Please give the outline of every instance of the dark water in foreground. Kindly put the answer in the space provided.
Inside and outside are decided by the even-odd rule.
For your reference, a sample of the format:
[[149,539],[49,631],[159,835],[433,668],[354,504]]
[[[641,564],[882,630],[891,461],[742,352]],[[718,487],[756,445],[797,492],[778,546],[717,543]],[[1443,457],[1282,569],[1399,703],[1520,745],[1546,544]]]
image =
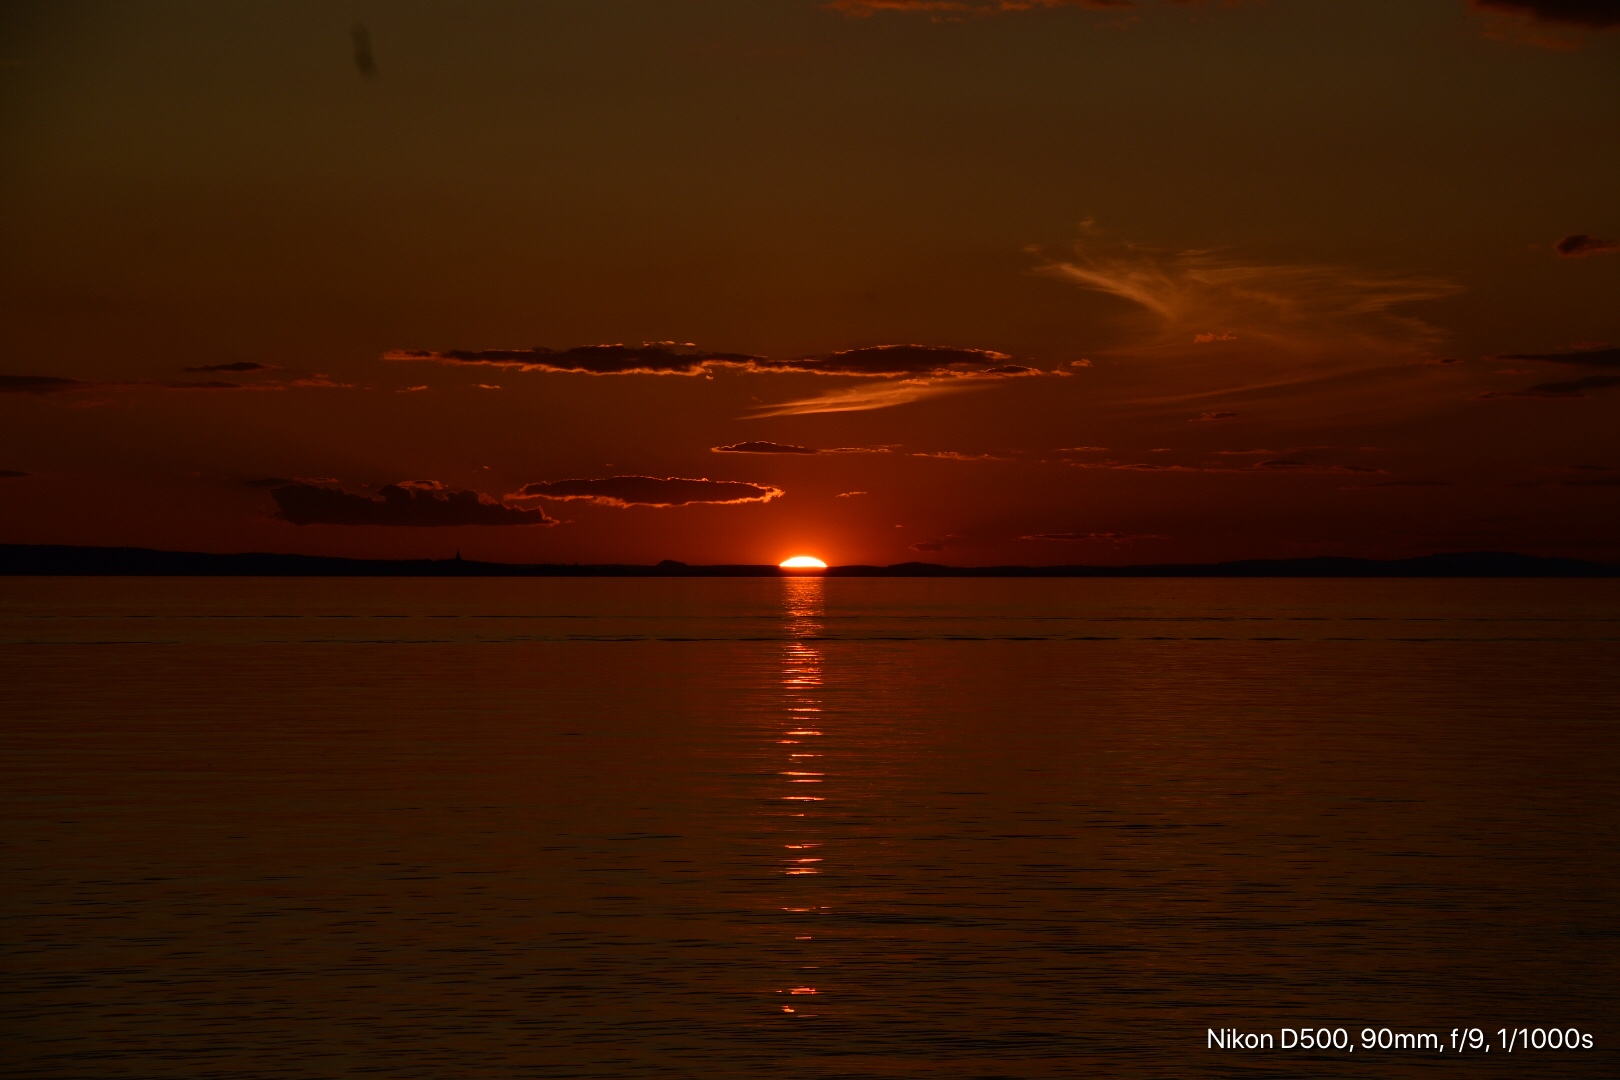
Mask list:
[[[12,1077],[1039,1077],[1616,1075],[1620,581],[383,580],[0,579],[0,801],[4,801],[0,1073]],[[1596,1050],[1477,1054],[1359,1048],[1367,1026],[1448,1037],[1455,1027],[1573,1027],[1594,1035]],[[1207,1029],[1305,1027],[1346,1027],[1354,1054],[1206,1049]]]

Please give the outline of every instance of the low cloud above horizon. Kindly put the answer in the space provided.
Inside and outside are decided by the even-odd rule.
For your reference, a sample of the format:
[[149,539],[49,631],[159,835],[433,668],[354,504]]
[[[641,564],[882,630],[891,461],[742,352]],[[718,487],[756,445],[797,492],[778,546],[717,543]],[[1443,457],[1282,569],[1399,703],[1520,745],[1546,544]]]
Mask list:
[[298,526],[315,525],[415,527],[508,526],[554,525],[558,522],[539,509],[512,507],[471,490],[452,491],[437,483],[417,481],[383,486],[376,496],[354,494],[341,490],[297,481],[270,490],[279,519]]
[[799,374],[880,378],[921,377],[1007,377],[1040,374],[1036,368],[1010,363],[1012,356],[994,350],[906,344],[863,347],[794,359],[773,359],[749,354],[706,351],[689,344],[660,342],[634,346],[615,344],[580,346],[556,350],[548,348],[472,350],[393,350],[382,355],[389,362],[423,362],[454,366],[485,366],[528,372],[601,375],[701,375],[724,368],[750,373]]
[[759,503],[768,502],[785,494],[783,490],[770,485],[692,478],[623,475],[596,479],[575,479],[530,483],[513,494],[512,498],[537,498],[553,500],[584,500],[603,505],[627,508],[632,506],[671,507],[698,503],[721,504]]
[[744,354],[706,351],[672,342],[654,342],[636,346],[613,344],[579,346],[562,349],[539,347],[520,349],[393,350],[383,354],[383,360],[393,362],[425,362],[451,366],[484,366],[526,372],[603,375],[666,375],[699,376],[717,367],[750,368],[763,358]]

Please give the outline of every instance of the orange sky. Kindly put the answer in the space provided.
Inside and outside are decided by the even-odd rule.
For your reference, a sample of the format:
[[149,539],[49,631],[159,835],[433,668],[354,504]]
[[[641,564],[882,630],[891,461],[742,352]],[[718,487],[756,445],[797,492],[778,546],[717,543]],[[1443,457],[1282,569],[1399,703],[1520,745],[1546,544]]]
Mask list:
[[1104,563],[1493,549],[1620,559],[1620,16],[1608,0],[1271,0],[1246,3],[734,0],[416,3],[13,4],[0,17],[0,342],[0,541],[544,561],[771,562],[804,550],[838,562]]

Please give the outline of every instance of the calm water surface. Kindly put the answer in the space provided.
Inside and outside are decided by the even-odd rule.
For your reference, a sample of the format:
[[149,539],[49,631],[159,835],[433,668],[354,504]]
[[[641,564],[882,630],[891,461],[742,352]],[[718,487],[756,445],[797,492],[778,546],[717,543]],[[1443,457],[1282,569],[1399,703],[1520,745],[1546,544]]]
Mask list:
[[[1207,581],[0,579],[0,800],[4,800],[0,1072],[13,1077],[785,1077],[1616,1076],[1620,581]],[[1236,1052],[1206,1049],[1207,1028],[1382,1027],[1412,1032],[1559,1025],[1594,1034],[1595,1051],[1502,1054]]]

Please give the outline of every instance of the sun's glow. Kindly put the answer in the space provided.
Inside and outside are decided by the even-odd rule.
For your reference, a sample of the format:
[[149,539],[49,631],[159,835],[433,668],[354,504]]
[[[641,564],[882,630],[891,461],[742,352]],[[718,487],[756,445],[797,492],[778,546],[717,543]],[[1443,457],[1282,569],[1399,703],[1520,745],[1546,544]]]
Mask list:
[[778,567],[786,569],[825,569],[828,565],[820,559],[812,556],[799,555],[791,557],[781,562]]

